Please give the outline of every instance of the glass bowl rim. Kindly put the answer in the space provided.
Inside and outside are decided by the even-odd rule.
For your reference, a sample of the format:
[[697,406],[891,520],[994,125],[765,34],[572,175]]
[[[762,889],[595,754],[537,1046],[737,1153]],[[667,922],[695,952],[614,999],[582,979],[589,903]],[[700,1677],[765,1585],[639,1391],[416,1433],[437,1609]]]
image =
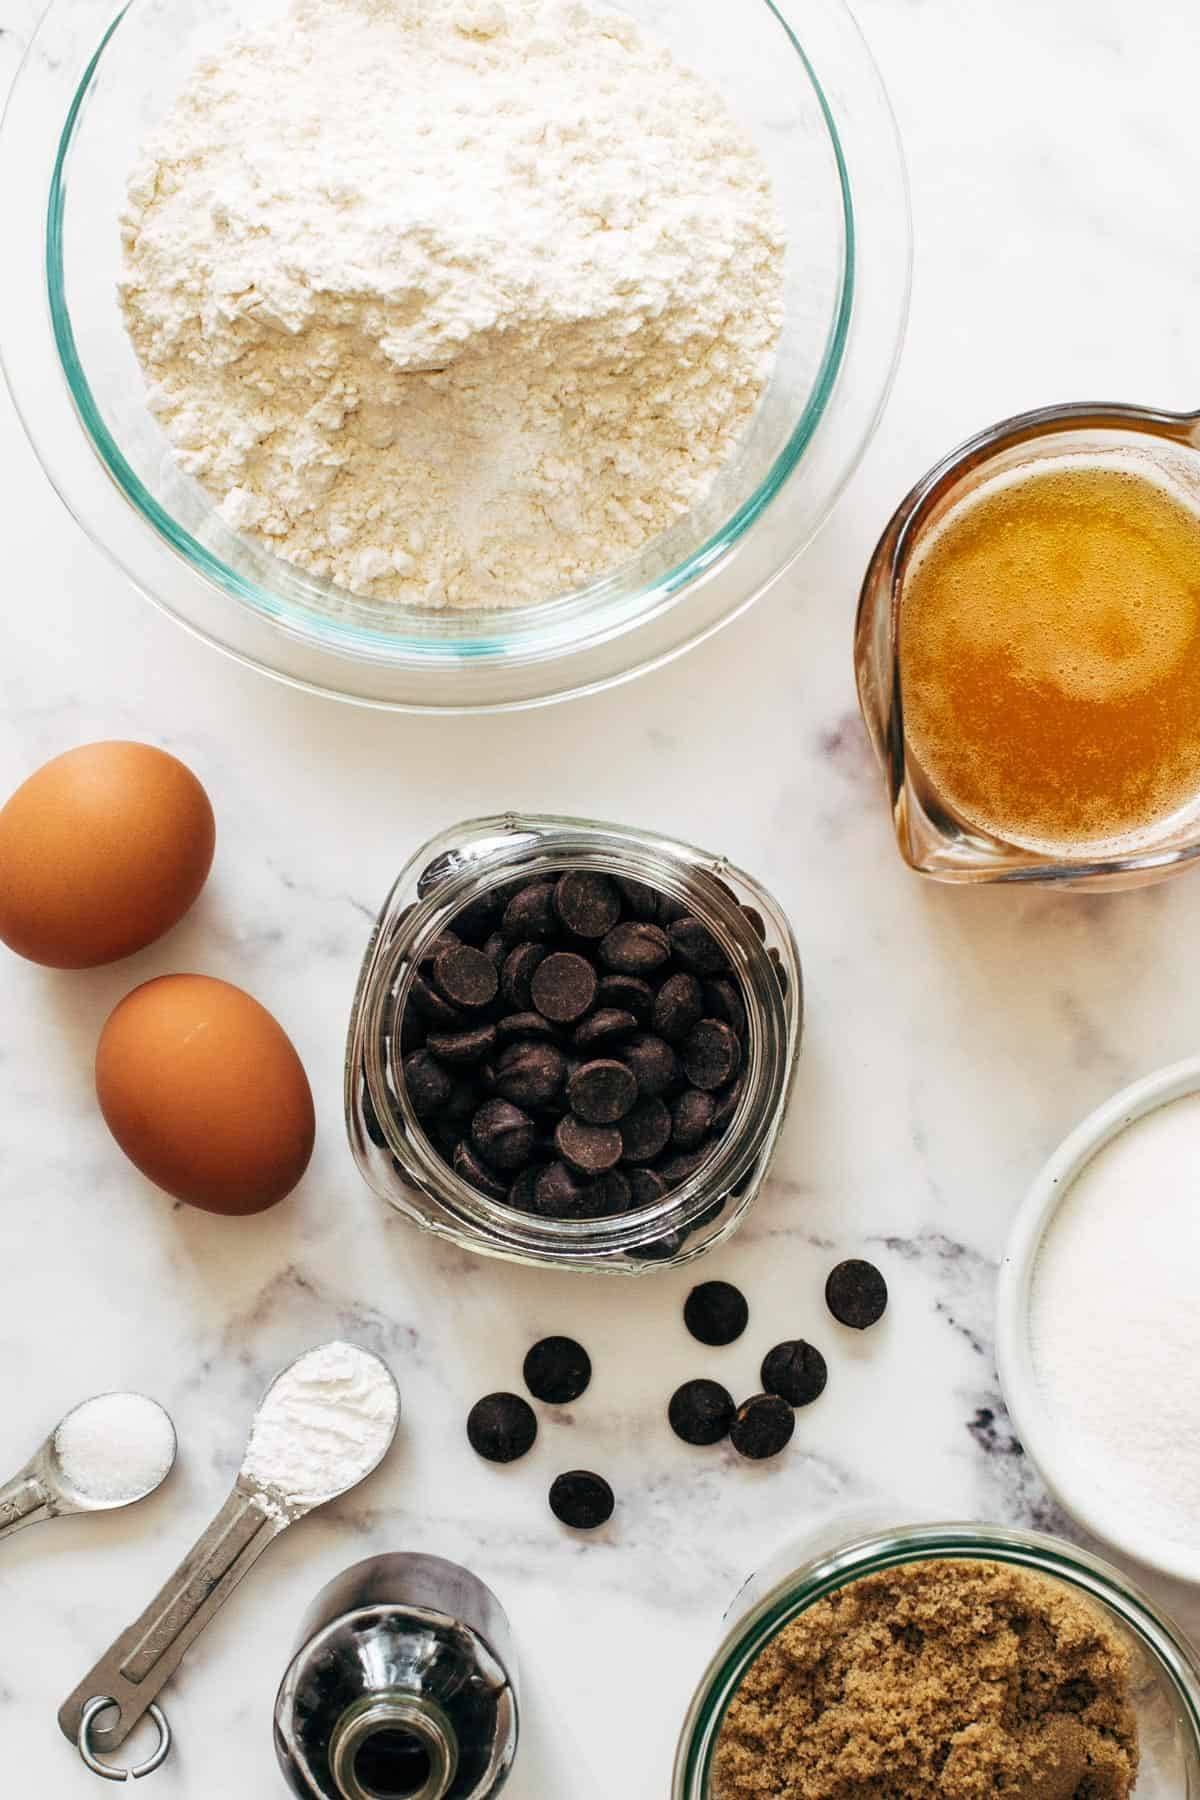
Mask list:
[[1200,1760],[1200,1664],[1185,1637],[1146,1594],[1111,1564],[1067,1541],[1047,1534],[981,1523],[946,1522],[899,1526],[852,1537],[803,1557],[801,1564],[777,1582],[749,1612],[731,1625],[698,1684],[680,1734],[672,1780],[672,1800],[709,1799],[714,1747],[724,1715],[750,1665],[780,1631],[815,1602],[865,1576],[916,1561],[975,1560],[1003,1562],[1053,1576],[1108,1606],[1168,1679]]
[[[817,104],[835,166],[843,229],[842,255],[833,311],[817,373],[796,424],[761,482],[725,523],[672,569],[631,591],[625,591],[619,572],[602,576],[576,592],[527,607],[488,610],[479,614],[478,636],[440,638],[433,632],[412,637],[305,613],[283,596],[236,572],[199,542],[163,508],[132,469],[104,421],[79,357],[65,291],[63,249],[68,163],[75,132],[105,50],[136,1],[127,0],[109,23],[82,74],[57,141],[45,219],[44,270],[52,336],[74,411],[105,474],[161,543],[210,584],[307,647],[376,664],[451,670],[468,661],[474,665],[545,660],[567,647],[576,654],[654,622],[680,602],[695,582],[726,560],[794,474],[826,413],[845,358],[857,287],[857,234],[848,163],[830,101],[805,48],[775,0],[761,0],[789,41]],[[283,581],[319,593],[300,573],[284,566]],[[588,620],[591,629],[573,629]]]

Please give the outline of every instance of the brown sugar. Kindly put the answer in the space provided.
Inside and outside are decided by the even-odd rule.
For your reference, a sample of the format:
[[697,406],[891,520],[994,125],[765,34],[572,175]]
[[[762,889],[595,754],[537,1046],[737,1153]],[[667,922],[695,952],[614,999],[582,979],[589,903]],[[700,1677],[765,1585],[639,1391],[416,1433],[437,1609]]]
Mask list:
[[808,1609],[775,1638],[747,1672],[722,1725],[714,1758],[713,1800],[997,1800],[1127,1800],[1137,1779],[1138,1743],[1127,1646],[1097,1608],[1051,1579],[1001,1562],[943,1560],[909,1564],[861,1579]]

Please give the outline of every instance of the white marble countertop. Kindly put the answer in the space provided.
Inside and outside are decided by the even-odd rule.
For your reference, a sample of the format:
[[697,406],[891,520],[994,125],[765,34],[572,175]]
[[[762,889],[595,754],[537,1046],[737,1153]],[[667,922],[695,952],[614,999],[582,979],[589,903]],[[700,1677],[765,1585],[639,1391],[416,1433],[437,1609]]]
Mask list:
[[[275,687],[198,645],[140,600],[73,527],[0,398],[6,565],[0,680],[0,791],[67,744],[115,734],[163,742],[197,769],[217,805],[220,852],[206,895],[174,936],[126,965],[76,976],[0,962],[0,1456],[16,1467],[68,1404],[99,1387],[145,1386],[173,1410],[182,1440],[180,1468],[162,1494],[126,1518],[61,1521],[6,1541],[0,1554],[0,1789],[68,1799],[97,1791],[55,1729],[56,1705],[187,1547],[227,1491],[254,1401],[275,1366],[317,1339],[341,1332],[384,1352],[403,1386],[406,1414],[400,1447],[367,1488],[285,1538],[202,1639],[167,1694],[179,1749],[152,1789],[165,1800],[258,1800],[283,1791],[270,1743],[271,1704],[303,1607],[333,1572],[379,1548],[426,1548],[469,1563],[510,1607],[522,1653],[525,1734],[512,1800],[662,1800],[682,1710],[741,1577],[817,1514],[873,1495],[895,1510],[1062,1527],[1005,1423],[991,1353],[992,1282],[1010,1218],[1037,1166],[1070,1125],[1123,1081],[1198,1048],[1194,971],[1200,879],[1104,899],[924,886],[901,868],[855,709],[849,647],[856,589],[874,534],[913,476],[968,430],[1026,406],[1068,396],[1200,404],[1200,268],[1194,244],[1200,144],[1192,127],[1200,19],[1192,0],[1012,0],[992,8],[942,0],[860,0],[859,12],[892,91],[911,158],[918,255],[912,328],[892,405],[865,465],[812,553],[748,618],[665,672],[603,697],[526,716],[444,721],[372,715]],[[370,919],[410,849],[453,819],[514,804],[621,818],[718,846],[764,876],[790,910],[806,962],[810,1020],[795,1103],[770,1188],[738,1240],[704,1267],[745,1286],[754,1323],[733,1350],[706,1353],[685,1336],[678,1309],[693,1272],[628,1284],[513,1272],[439,1248],[387,1213],[358,1181],[342,1133],[339,1072],[347,1010]],[[307,1060],[321,1129],[313,1168],[293,1201],[262,1218],[236,1223],[173,1207],[126,1166],[98,1118],[89,1077],[94,1040],[111,1004],[138,980],[172,969],[199,969],[244,984],[279,1015]],[[778,1463],[755,1470],[675,1442],[662,1419],[666,1395],[689,1373],[712,1373],[748,1393],[768,1344],[799,1332],[828,1349],[831,1385]],[[597,1367],[592,1391],[509,1471],[479,1465],[464,1441],[466,1409],[488,1387],[516,1383],[527,1344],[559,1328],[583,1338]],[[832,1261],[861,1251],[885,1267],[894,1298],[885,1326],[853,1344],[824,1316],[820,1287]],[[560,1532],[544,1505],[550,1476],[580,1463],[608,1473],[620,1498],[614,1526],[591,1542]],[[10,74],[32,19],[33,0],[1,0],[0,71]],[[1149,1583],[1200,1636],[1200,1598]]]

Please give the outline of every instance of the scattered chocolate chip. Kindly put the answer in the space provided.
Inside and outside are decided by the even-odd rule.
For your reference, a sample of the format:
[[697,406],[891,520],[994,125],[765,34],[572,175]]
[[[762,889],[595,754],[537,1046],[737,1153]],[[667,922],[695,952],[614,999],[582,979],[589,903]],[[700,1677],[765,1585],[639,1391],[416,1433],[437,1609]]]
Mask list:
[[506,1201],[509,1196],[509,1190],[493,1171],[487,1167],[477,1155],[469,1142],[461,1139],[453,1150],[451,1158],[453,1169],[462,1179],[495,1200]]
[[666,933],[657,925],[640,921],[628,921],[614,927],[601,941],[599,949],[600,956],[605,965],[616,973],[643,976],[656,970],[669,960],[670,944]]
[[857,1330],[868,1329],[884,1315],[888,1302],[888,1290],[883,1274],[872,1264],[862,1259],[849,1259],[839,1264],[829,1275],[825,1290],[826,1302],[831,1313],[840,1323]]
[[655,991],[648,982],[634,975],[608,974],[602,977],[598,985],[597,998],[600,1007],[628,1011],[640,1021],[644,1021],[650,1016],[655,998]]
[[536,1343],[525,1356],[523,1372],[526,1385],[535,1398],[547,1404],[566,1405],[579,1398],[586,1390],[591,1380],[592,1366],[587,1351],[573,1339],[563,1336],[550,1336]]
[[764,1391],[780,1397],[794,1408],[807,1406],[817,1399],[826,1387],[828,1374],[825,1358],[812,1345],[801,1339],[777,1344],[767,1355],[762,1364],[761,1379]]
[[514,946],[505,958],[500,971],[500,991],[506,1005],[518,1013],[533,1010],[531,987],[533,975],[548,955],[547,947],[540,943],[528,941]]
[[639,1208],[657,1204],[665,1198],[668,1190],[661,1177],[653,1170],[642,1168],[633,1168],[628,1174],[632,1205]]
[[455,1065],[467,1065],[478,1062],[490,1054],[496,1046],[497,1034],[495,1026],[488,1024],[453,1033],[430,1032],[427,1041],[428,1048],[440,1061]]
[[705,1090],[713,1090],[724,1086],[737,1072],[742,1057],[737,1037],[729,1026],[718,1020],[702,1019],[690,1033],[683,1050],[683,1066],[693,1086]]
[[523,940],[542,940],[550,938],[554,934],[557,920],[554,904],[555,881],[547,880],[536,880],[518,889],[505,907],[501,924],[501,928],[507,941],[514,944]]
[[717,1382],[703,1378],[687,1381],[672,1395],[668,1408],[668,1418],[672,1429],[683,1441],[692,1445],[707,1446],[718,1443],[727,1436],[735,1413],[735,1403],[726,1389]]
[[689,915],[676,920],[669,928],[670,947],[675,959],[686,969],[700,975],[716,975],[728,968],[728,959],[723,949],[709,930],[699,919]]
[[654,1031],[663,1038],[673,1043],[681,1042],[701,1019],[704,1011],[703,994],[699,980],[692,974],[684,972],[669,976],[656,995],[651,1020]]
[[612,1516],[615,1506],[613,1490],[607,1481],[597,1474],[586,1471],[571,1471],[557,1476],[550,1489],[549,1502],[551,1510],[561,1523],[573,1529],[590,1530],[604,1525]]
[[685,1303],[683,1317],[688,1331],[700,1342],[713,1347],[728,1345],[741,1336],[748,1322],[749,1312],[747,1301],[739,1289],[726,1281],[714,1280],[699,1285],[692,1290]]
[[535,1142],[535,1131],[533,1123],[526,1113],[506,1100],[498,1098],[484,1102],[471,1120],[471,1140],[479,1154],[491,1168],[513,1173],[529,1160]]
[[794,1412],[785,1400],[773,1394],[761,1394],[748,1399],[737,1409],[730,1428],[730,1438],[734,1448],[741,1456],[753,1460],[763,1460],[779,1454],[791,1440],[795,1426]]
[[473,1011],[490,1004],[498,992],[499,978],[495,963],[480,950],[471,946],[457,943],[440,949],[433,964],[436,984],[443,996],[456,1006]]
[[625,1161],[639,1164],[653,1161],[665,1148],[670,1139],[672,1124],[670,1111],[663,1100],[653,1098],[639,1102],[620,1123]]
[[570,1106],[577,1118],[594,1125],[609,1125],[617,1123],[630,1111],[638,1097],[638,1085],[633,1074],[622,1062],[601,1058],[584,1063],[571,1077],[567,1090]]
[[654,1098],[660,1096],[680,1080],[680,1065],[674,1050],[663,1039],[648,1033],[639,1033],[620,1047],[618,1057],[634,1074],[642,1098]]
[[573,1168],[585,1175],[597,1175],[615,1167],[622,1154],[621,1132],[614,1126],[588,1124],[569,1114],[559,1121],[554,1134],[554,1142],[560,1156]]
[[427,1118],[444,1106],[450,1098],[453,1088],[452,1079],[431,1053],[424,1049],[413,1052],[403,1060],[402,1066],[405,1084],[410,1103],[418,1118]]
[[413,1006],[431,1022],[445,1029],[464,1028],[468,1023],[461,1010],[444,998],[421,973],[417,973],[412,982],[408,996]]
[[615,883],[601,872],[573,871],[563,875],[556,884],[554,900],[558,916],[567,929],[577,936],[589,939],[600,939],[619,922],[621,915],[621,897]]
[[711,1129],[716,1104],[711,1094],[698,1089],[688,1089],[674,1099],[671,1107],[672,1123],[671,1141],[679,1150],[694,1150],[704,1142]]
[[559,1024],[576,1021],[591,1008],[596,998],[597,978],[594,968],[581,954],[558,951],[547,956],[534,973],[531,985],[533,1006],[547,1018]]
[[547,1105],[563,1088],[566,1077],[566,1056],[554,1043],[537,1040],[511,1042],[495,1063],[495,1089],[498,1094],[516,1106],[537,1108]]
[[574,1045],[582,1051],[592,1052],[618,1043],[638,1030],[638,1021],[633,1013],[621,1009],[602,1008],[584,1019],[575,1030],[573,1038]]
[[506,1392],[497,1392],[484,1397],[475,1403],[468,1416],[467,1427],[468,1440],[477,1454],[489,1461],[504,1464],[513,1462],[526,1454],[533,1447],[538,1431],[537,1418],[531,1406],[522,1397]]

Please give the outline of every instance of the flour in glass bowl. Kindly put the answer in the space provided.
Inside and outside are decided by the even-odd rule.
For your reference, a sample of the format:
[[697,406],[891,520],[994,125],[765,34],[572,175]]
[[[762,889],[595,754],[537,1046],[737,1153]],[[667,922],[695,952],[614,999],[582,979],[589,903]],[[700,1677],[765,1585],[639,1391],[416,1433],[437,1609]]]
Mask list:
[[213,494],[227,523],[291,562],[360,596],[432,607],[500,606],[554,598],[621,564],[700,499],[746,429],[767,380],[782,322],[785,237],[761,155],[716,92],[622,16],[569,0],[295,0],[288,17],[238,35],[194,71],[132,173],[124,217],[123,310],[155,412],[182,467]]

